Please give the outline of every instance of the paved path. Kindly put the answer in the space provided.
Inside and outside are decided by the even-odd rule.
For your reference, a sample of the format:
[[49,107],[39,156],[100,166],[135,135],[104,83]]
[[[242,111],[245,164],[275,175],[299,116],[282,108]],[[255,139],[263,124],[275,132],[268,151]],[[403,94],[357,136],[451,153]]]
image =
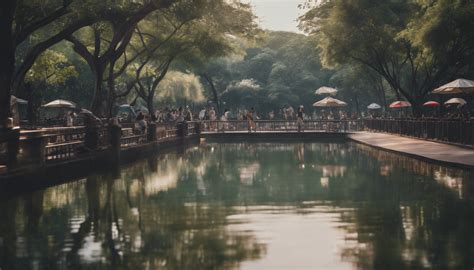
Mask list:
[[391,151],[397,152],[438,162],[448,163],[452,165],[465,167],[474,168],[474,150],[472,149],[446,144],[421,140],[394,135],[378,133],[359,132],[348,136],[355,141],[375,147]]

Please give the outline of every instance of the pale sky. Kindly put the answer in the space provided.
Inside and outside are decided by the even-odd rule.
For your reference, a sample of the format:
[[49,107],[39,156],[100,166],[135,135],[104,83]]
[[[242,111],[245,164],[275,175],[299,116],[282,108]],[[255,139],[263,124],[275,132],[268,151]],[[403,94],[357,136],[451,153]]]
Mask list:
[[275,30],[288,31],[299,32],[297,28],[297,18],[304,12],[298,8],[298,4],[304,3],[304,0],[245,0],[251,3],[254,8],[255,12],[259,18],[261,24],[264,29]]

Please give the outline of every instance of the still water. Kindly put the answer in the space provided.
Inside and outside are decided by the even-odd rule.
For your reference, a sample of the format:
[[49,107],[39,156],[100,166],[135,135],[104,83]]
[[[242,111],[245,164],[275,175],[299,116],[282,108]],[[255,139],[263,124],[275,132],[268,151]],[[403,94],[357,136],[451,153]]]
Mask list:
[[124,167],[120,172],[93,175],[81,180],[8,199],[0,199],[0,269],[280,269],[474,269],[474,180],[472,172],[433,165],[351,143],[318,143],[290,144],[206,144],[177,152],[168,153]]

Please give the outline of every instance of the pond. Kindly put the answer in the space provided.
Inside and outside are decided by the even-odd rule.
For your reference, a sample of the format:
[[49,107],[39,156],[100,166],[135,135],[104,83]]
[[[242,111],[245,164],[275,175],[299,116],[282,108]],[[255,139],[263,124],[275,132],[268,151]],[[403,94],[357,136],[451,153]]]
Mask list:
[[474,173],[469,171],[443,167],[381,151],[353,143],[325,143],[219,144],[207,143],[184,150],[165,153],[124,167],[118,172],[91,175],[84,179],[7,199],[0,199],[0,269],[277,269],[472,269],[474,265]]

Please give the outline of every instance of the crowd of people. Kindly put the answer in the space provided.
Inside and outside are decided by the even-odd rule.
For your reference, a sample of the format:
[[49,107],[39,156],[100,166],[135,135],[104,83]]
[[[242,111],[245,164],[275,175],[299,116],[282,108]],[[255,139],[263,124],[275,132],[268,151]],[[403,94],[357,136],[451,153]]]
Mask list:
[[310,120],[334,120],[357,119],[357,114],[349,114],[342,110],[333,110],[329,109],[325,110],[313,111],[312,114],[307,114],[303,105],[299,106],[296,110],[291,106],[287,105],[277,111],[273,110],[263,113],[252,107],[248,109],[238,109],[233,112],[226,108],[221,113],[213,106],[202,107],[196,110],[188,106],[176,108],[171,108],[157,109],[154,113],[150,114],[143,112],[139,112],[135,120],[135,130],[138,132],[145,132],[150,122],[167,125],[173,125],[183,122],[195,121],[206,122],[204,127],[209,130],[228,129],[230,124],[225,122],[234,120],[247,122],[249,132],[255,132],[257,127],[256,121],[263,120],[275,120],[296,121],[298,126],[298,130],[301,130],[304,122]]

